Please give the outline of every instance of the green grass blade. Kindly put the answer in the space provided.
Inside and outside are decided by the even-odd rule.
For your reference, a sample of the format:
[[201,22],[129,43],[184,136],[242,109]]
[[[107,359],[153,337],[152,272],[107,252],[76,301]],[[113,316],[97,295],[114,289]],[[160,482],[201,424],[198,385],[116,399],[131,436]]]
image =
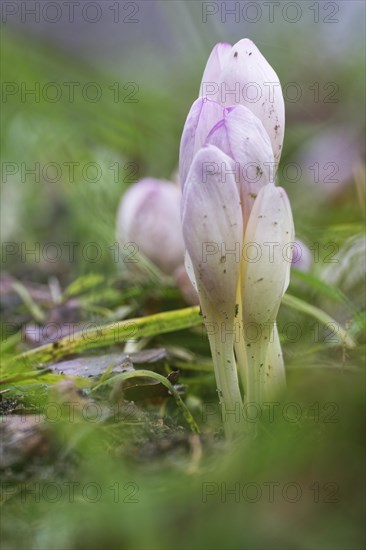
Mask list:
[[200,433],[198,426],[192,415],[177,391],[168,379],[164,376],[152,371],[146,370],[139,370],[119,374],[102,382],[97,384],[93,390],[94,390],[103,386],[125,381],[132,378],[143,377],[154,379],[164,385],[174,397],[177,405],[191,429],[195,433]]
[[334,319],[328,314],[322,310],[294,296],[287,294],[285,294],[282,299],[282,304],[291,308],[299,312],[313,317],[321,323],[325,325],[331,325],[333,331],[339,342],[349,348],[355,348],[355,342],[346,330]]
[[25,352],[15,357],[11,362],[23,362],[27,364],[35,364],[42,365],[52,361],[56,361],[63,356],[93,348],[97,348],[122,342],[132,339],[139,339],[193,327],[201,323],[202,321],[199,315],[199,307],[195,306],[178,310],[170,311],[139,318],[131,319],[106,325],[97,326],[89,330],[76,333],[49,344]]

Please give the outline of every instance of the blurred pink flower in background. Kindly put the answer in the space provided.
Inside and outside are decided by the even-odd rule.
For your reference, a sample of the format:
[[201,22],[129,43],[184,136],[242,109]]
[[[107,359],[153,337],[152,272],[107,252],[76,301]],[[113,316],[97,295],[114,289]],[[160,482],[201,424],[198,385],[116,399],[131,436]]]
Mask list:
[[311,270],[312,266],[313,260],[311,252],[307,246],[300,240],[296,238],[294,246],[292,262],[292,267],[294,267],[301,271],[307,272]]
[[307,181],[316,186],[316,190],[326,198],[330,198],[342,192],[347,184],[352,180],[354,171],[362,160],[362,143],[360,138],[349,128],[341,126],[336,126],[322,131],[312,137],[299,151],[295,160],[302,169],[303,173],[308,175]]
[[178,186],[168,181],[150,178],[145,178],[131,186],[122,198],[117,215],[117,237],[122,244],[131,243],[135,244],[140,252],[152,262],[166,275],[172,275],[177,267],[184,264],[184,246],[180,218],[180,205],[181,193]]
[[144,178],[131,186],[121,199],[117,214],[117,237],[122,246],[132,243],[138,247],[138,251],[160,269],[163,274],[172,276],[184,299],[191,304],[198,304],[198,296],[190,281],[184,266],[184,258],[185,250],[183,240],[180,213],[181,194],[179,185],[166,180],[162,180],[151,178]]

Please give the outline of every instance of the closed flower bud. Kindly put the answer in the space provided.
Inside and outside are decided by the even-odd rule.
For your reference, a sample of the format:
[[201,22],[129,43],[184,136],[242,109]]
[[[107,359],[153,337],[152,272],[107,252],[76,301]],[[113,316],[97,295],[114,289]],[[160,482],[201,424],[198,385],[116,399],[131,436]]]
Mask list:
[[[218,392],[226,434],[230,437],[251,429],[241,411],[244,403],[256,402],[260,404],[273,397],[285,387],[285,372],[276,319],[281,300],[289,282],[291,260],[283,257],[282,250],[293,246],[294,230],[291,210],[285,191],[275,186],[275,171],[281,154],[284,132],[284,102],[278,77],[251,40],[243,39],[232,48],[227,44],[219,44],[215,46],[207,63],[200,89],[200,98],[195,101],[188,115],[182,136],[180,150],[180,181],[183,195],[181,214],[186,253],[185,262],[186,272],[198,294],[211,350]],[[258,257],[254,262],[245,255],[252,246],[258,251]],[[258,337],[253,341],[246,329],[257,328]],[[234,419],[226,411],[239,411]],[[253,88],[257,97],[253,100],[250,95]]]
[[278,76],[265,58],[250,39],[242,39],[228,51],[227,45],[216,45],[208,61],[203,77],[200,89],[201,97],[218,102],[224,106],[229,106],[241,104],[247,107],[260,119],[268,134],[272,145],[275,161],[279,162],[283,144],[285,122],[284,101],[281,87]]
[[[275,323],[282,297],[288,287],[290,272],[290,262],[283,257],[283,250],[293,243],[294,231],[291,208],[285,191],[281,188],[268,184],[262,188],[254,204],[249,220],[244,241],[244,246],[254,246],[258,254],[257,262],[242,262],[242,288],[244,320],[244,326],[256,328],[259,335],[247,348],[247,355],[248,375],[250,379],[248,400],[263,402],[266,393],[265,382],[271,368],[276,370],[275,377],[283,380],[283,366],[281,357],[276,358],[280,353],[280,344],[276,334]],[[273,243],[273,251],[268,247]],[[275,348],[277,354],[272,354]],[[267,327],[267,334],[263,327]]]
[[[243,263],[243,295],[245,299],[245,321],[261,324],[273,322],[276,318],[282,297],[286,290],[289,283],[290,269],[290,261],[284,257],[283,251],[293,243],[294,234],[293,221],[291,209],[286,193],[282,188],[271,185],[267,185],[262,189],[257,198],[251,214],[245,235],[245,245],[254,246],[258,254],[258,259],[254,262]],[[272,252],[269,245],[274,242]]]
[[125,247],[129,242],[141,253],[157,266],[164,274],[172,275],[178,266],[184,264],[184,247],[180,219],[180,205],[181,195],[179,187],[168,181],[149,178],[141,180],[132,186],[122,198],[117,215],[117,238],[123,245],[127,254],[132,251]]

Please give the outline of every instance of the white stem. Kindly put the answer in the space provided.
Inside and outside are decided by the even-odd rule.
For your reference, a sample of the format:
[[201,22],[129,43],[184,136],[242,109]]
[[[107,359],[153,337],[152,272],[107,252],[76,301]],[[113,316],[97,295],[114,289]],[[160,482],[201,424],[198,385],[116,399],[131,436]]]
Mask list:
[[270,342],[267,353],[266,362],[266,372],[264,390],[265,399],[270,401],[283,391],[286,389],[286,379],[285,370],[282,351],[278,333],[277,325],[275,323],[271,336]]
[[239,327],[239,341],[235,338],[234,346],[237,363],[238,371],[242,386],[245,400],[246,399],[247,389],[247,358],[245,346],[246,346],[244,334],[243,313],[243,307],[241,287],[240,280],[239,282],[237,297],[237,309],[235,317],[235,323],[238,323]]
[[268,347],[268,338],[266,339],[262,336],[257,342],[248,342],[246,349],[247,349],[248,373],[247,380],[248,380],[247,403],[254,403],[258,406],[261,406],[265,399],[264,394],[264,388],[266,369],[266,358]]
[[[236,364],[233,351],[233,345],[234,341],[233,334],[228,333],[222,334],[220,329],[213,333],[209,331],[209,340],[214,366],[216,380],[223,422],[226,435],[230,440],[246,432],[246,424],[243,412],[243,403],[240,391]],[[215,326],[219,327],[220,323],[215,322]]]
[[286,387],[285,376],[285,372],[281,347],[276,324],[274,323],[273,327],[268,335],[264,335],[256,342],[252,342],[247,345],[248,371],[248,397],[247,402],[254,402],[260,406],[266,401],[269,401],[277,396]]

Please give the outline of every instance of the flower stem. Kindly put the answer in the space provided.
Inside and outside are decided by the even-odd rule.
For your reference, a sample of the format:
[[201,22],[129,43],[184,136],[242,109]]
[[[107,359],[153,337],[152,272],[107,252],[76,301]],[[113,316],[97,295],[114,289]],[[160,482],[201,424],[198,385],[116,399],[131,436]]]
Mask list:
[[277,396],[286,387],[285,372],[281,347],[276,324],[274,323],[269,335],[263,336],[256,342],[251,342],[247,348],[248,370],[248,397],[247,402],[254,402],[261,407],[264,401],[269,401]]
[[215,331],[215,334],[209,333],[209,340],[214,366],[216,380],[218,391],[222,417],[225,433],[228,439],[232,439],[246,432],[246,424],[243,412],[243,403],[240,391],[236,364],[233,349],[233,338],[232,334],[224,334],[225,338],[222,337],[221,331]]
[[277,325],[275,323],[271,336],[266,359],[266,374],[264,388],[265,399],[269,401],[273,399],[286,388],[286,379],[285,370],[282,351],[278,333]]
[[243,321],[243,308],[242,295],[240,281],[239,282],[237,294],[237,312],[235,317],[236,321],[235,322],[239,323],[239,333],[240,337],[238,342],[236,338],[235,339],[234,347],[237,363],[238,371],[242,386],[245,400],[246,399],[247,389],[247,377],[248,375],[247,358],[245,346],[244,326]]
[[266,358],[268,346],[268,341],[265,341],[262,336],[257,342],[250,342],[247,346],[248,375],[247,378],[248,384],[247,399],[247,403],[254,403],[258,406],[261,406],[264,400],[264,389],[266,370]]

